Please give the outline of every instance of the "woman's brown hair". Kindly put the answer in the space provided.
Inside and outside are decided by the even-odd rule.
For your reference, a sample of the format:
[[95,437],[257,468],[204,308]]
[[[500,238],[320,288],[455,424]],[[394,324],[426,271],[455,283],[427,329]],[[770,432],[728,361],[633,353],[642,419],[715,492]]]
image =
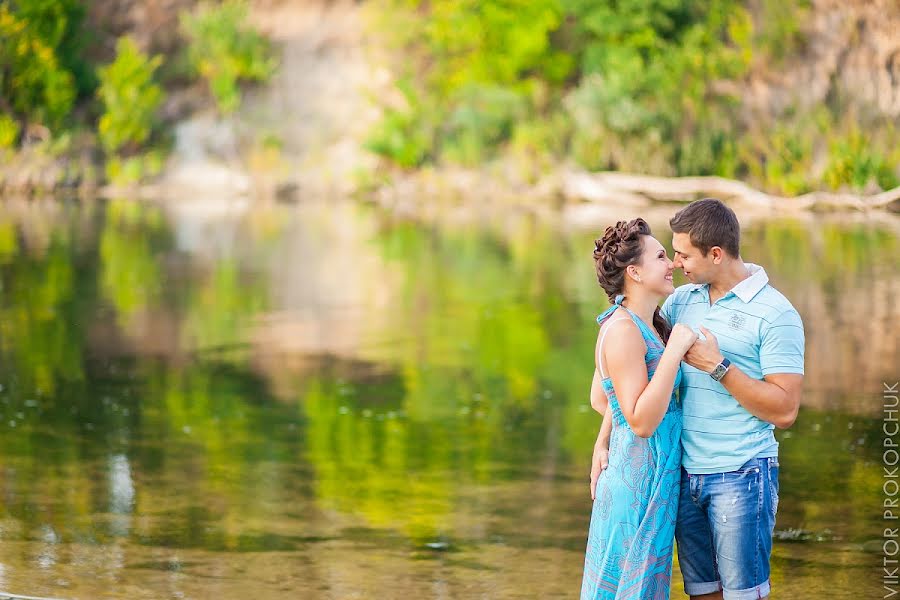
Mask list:
[[[615,303],[615,297],[624,293],[625,271],[628,266],[640,264],[643,252],[643,237],[652,235],[650,227],[644,219],[638,218],[630,221],[618,221],[615,226],[607,227],[602,238],[595,240],[595,249],[593,254],[598,282],[608,296],[610,303]],[[653,315],[653,325],[665,344],[668,340],[672,328],[661,314],[658,306]]]

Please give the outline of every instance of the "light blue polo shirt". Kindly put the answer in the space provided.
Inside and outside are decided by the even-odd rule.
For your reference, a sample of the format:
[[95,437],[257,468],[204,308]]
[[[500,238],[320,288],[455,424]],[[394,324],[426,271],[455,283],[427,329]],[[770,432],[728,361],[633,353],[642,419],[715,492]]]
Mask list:
[[[710,307],[708,284],[689,284],[681,286],[664,302],[661,312],[670,324],[683,323],[700,333],[698,327],[702,325],[716,336],[722,354],[748,376],[760,380],[766,375],[777,373],[804,374],[804,331],[800,316],[788,300],[768,283],[768,275],[759,265],[745,263],[751,274]],[[778,456],[778,444],[774,437],[774,425],[755,417],[739,404],[723,385],[713,380],[709,374],[682,362],[682,380],[679,391],[683,409],[683,465],[690,474],[704,474],[734,471],[751,459]]]

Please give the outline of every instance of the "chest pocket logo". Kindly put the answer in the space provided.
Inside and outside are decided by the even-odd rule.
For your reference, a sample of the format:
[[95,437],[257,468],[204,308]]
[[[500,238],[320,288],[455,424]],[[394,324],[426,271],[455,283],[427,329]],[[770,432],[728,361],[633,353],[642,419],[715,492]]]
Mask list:
[[730,318],[729,323],[730,327],[734,330],[741,330],[744,326],[746,322],[746,318],[742,315],[738,313],[733,313]]

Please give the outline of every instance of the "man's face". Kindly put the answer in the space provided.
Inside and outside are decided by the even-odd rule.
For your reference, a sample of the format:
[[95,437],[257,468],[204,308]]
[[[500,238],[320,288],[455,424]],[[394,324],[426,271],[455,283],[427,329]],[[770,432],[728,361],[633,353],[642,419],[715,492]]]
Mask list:
[[689,233],[673,233],[674,265],[675,269],[682,269],[686,277],[691,283],[700,284],[709,283],[711,273],[716,268],[712,250],[704,257],[702,252],[692,244]]

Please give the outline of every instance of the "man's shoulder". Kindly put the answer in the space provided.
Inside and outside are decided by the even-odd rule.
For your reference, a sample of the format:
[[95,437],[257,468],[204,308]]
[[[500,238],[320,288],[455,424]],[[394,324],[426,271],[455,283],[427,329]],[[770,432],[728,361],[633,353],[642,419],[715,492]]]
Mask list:
[[665,304],[672,306],[673,305],[681,305],[689,303],[691,301],[692,293],[697,289],[697,285],[689,283],[680,286],[666,299]]
[[698,296],[700,302],[704,301],[699,294],[691,294],[697,289],[697,285],[688,283],[679,287],[664,301],[662,308],[663,316],[672,324],[677,323],[680,319],[682,311],[688,306],[698,301],[692,296]]
[[776,318],[788,312],[797,312],[793,305],[787,297],[770,284],[766,284],[762,290],[751,300],[751,304],[755,306],[763,317],[770,319]]

